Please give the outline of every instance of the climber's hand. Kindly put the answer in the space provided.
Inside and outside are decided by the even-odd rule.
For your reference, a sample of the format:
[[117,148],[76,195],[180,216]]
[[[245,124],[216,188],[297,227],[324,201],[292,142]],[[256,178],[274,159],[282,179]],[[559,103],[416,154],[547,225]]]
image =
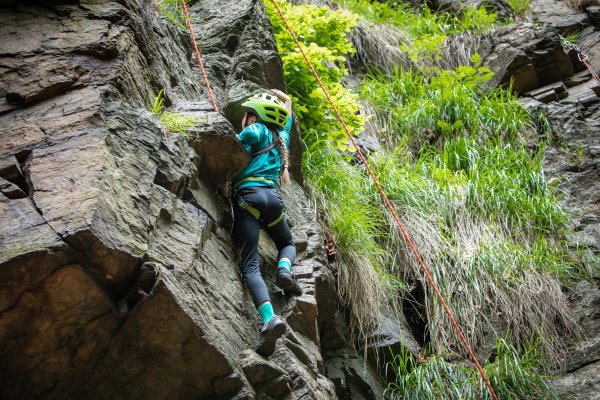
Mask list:
[[277,89],[271,89],[271,90],[279,99],[283,101],[285,105],[288,112],[291,113],[291,109],[292,101],[290,97],[288,95],[281,91]]

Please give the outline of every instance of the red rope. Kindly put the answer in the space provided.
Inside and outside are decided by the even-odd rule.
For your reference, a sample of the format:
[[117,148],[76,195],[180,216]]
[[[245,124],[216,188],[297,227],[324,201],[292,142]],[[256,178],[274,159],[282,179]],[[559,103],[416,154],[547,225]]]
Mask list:
[[188,12],[186,5],[185,0],[182,0],[182,4],[185,15],[187,25],[189,29],[190,35],[197,57],[206,86],[213,106],[215,111],[220,112],[216,104],[215,99],[208,80],[203,64],[200,52],[198,48],[193,30]]
[[367,169],[386,205],[400,229],[404,238],[409,245],[436,294],[459,336],[485,382],[494,399],[498,400],[497,396],[477,359],[468,343],[448,306],[424,263],[419,253],[412,242],[408,234],[377,179],[364,155],[351,134],[347,126],[330,96],[297,39],[291,27],[288,23],[277,3],[276,0],[272,0],[278,12],[316,79],[327,98],[342,125],[355,148],[361,160]]
[[591,74],[593,78],[597,81],[598,85],[600,85],[600,78],[593,68],[592,67],[587,61],[589,57],[585,54],[579,51],[578,55],[578,59],[587,67]]

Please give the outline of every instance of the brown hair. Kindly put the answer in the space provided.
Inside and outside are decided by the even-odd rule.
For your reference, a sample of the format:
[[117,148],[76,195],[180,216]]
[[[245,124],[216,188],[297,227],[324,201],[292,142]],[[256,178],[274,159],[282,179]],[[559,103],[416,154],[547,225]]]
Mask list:
[[277,133],[276,143],[276,147],[279,153],[281,162],[281,172],[280,174],[281,178],[281,182],[285,184],[290,184],[291,182],[288,169],[289,158],[289,154],[285,144],[285,140]]

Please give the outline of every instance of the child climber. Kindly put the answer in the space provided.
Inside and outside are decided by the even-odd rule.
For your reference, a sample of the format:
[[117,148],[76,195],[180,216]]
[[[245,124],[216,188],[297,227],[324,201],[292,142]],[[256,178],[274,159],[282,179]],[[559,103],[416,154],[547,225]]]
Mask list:
[[283,318],[274,314],[267,287],[260,272],[258,246],[260,229],[264,228],[278,249],[278,262],[276,274],[276,284],[287,294],[302,295],[302,290],[290,272],[296,256],[296,248],[289,228],[283,216],[283,205],[278,190],[281,170],[284,182],[289,183],[287,150],[292,122],[290,97],[278,90],[272,89],[273,94],[261,93],[250,98],[242,104],[245,114],[242,121],[242,130],[237,136],[251,157],[249,164],[234,180],[233,207],[234,216],[233,231],[233,240],[236,247],[241,253],[242,271],[244,279],[264,324],[261,330],[256,351],[263,356],[269,356],[273,353],[278,338],[286,332],[286,324]]

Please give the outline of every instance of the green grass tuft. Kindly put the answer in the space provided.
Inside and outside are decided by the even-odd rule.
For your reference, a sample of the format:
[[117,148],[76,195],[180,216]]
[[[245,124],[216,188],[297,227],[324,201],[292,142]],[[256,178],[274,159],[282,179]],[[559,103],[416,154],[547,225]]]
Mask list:
[[207,122],[197,118],[167,111],[165,110],[164,103],[164,91],[161,89],[155,98],[151,109],[150,110],[152,114],[156,117],[165,131],[172,134],[179,134],[185,137],[189,137],[189,131],[194,130],[198,124],[203,124]]
[[526,14],[531,8],[531,0],[506,0],[506,2],[513,11],[517,17]]

